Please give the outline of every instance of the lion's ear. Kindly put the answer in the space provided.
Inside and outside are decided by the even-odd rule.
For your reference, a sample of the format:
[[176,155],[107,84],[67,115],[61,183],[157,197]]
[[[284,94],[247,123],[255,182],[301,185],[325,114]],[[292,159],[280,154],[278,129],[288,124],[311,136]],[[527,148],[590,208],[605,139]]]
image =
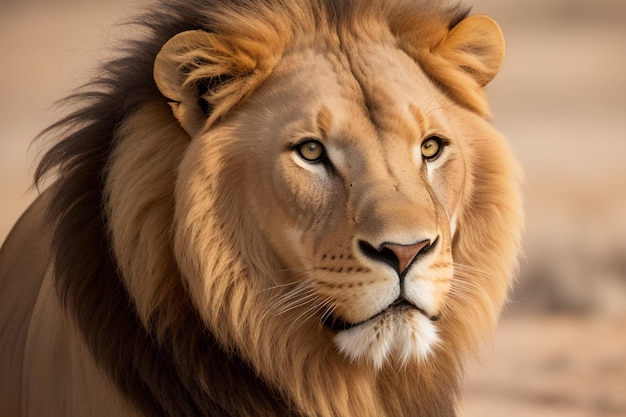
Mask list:
[[175,117],[190,136],[194,137],[205,124],[212,123],[224,114],[247,94],[251,86],[250,82],[257,67],[257,62],[241,48],[224,37],[200,30],[194,30],[177,34],[164,45],[156,58],[154,66],[154,79],[160,91],[169,101]]
[[480,87],[484,87],[497,75],[500,70],[505,51],[505,44],[503,35],[497,23],[492,19],[486,16],[470,16],[459,23],[451,30],[443,43],[435,51],[462,70],[466,72],[474,78]]
[[474,110],[485,115],[489,113],[486,102],[483,97],[482,88],[488,84],[500,71],[505,52],[505,44],[503,35],[497,23],[489,17],[477,15],[465,18],[450,30],[440,43],[422,55],[420,60],[423,67],[429,75],[451,91],[454,96]]

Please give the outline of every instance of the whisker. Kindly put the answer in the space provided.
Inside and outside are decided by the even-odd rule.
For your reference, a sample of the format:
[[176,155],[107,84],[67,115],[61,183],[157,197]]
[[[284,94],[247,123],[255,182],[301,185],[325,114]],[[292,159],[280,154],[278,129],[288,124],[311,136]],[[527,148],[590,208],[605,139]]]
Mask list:
[[306,299],[312,295],[311,283],[307,281],[302,281],[300,282],[285,284],[273,287],[274,290],[283,290],[291,286],[295,287],[273,295],[269,298],[263,313],[263,319],[267,318],[268,315],[273,314],[278,315],[284,313],[280,311],[293,304],[302,303],[302,298]]
[[[279,300],[283,299],[288,298],[292,296],[298,295],[309,290],[310,284],[303,282],[301,282],[293,288],[286,291],[288,292],[280,292],[272,296],[270,300]],[[275,289],[283,289],[287,286],[283,286],[274,288]]]
[[305,272],[314,270],[314,269],[306,267],[301,267],[299,268],[285,268],[277,270],[280,272]]
[[301,285],[307,281],[298,281],[298,278],[300,278],[306,275],[309,271],[306,271],[292,277],[293,281],[291,282],[276,285],[265,288],[257,292],[260,293],[283,288],[291,286],[297,286]]
[[319,324],[319,328],[322,328],[327,319],[332,316],[337,306],[332,304],[331,300],[327,300],[326,303],[325,311],[324,312],[321,316]]
[[[274,291],[287,288],[292,286],[295,287],[301,284],[302,283],[285,283],[287,284],[282,284],[265,288],[261,290],[257,291],[256,295],[265,293],[270,291]],[[273,298],[282,294],[275,294],[271,296]]]
[[311,300],[317,298],[317,294],[311,293],[304,297],[292,300],[282,305],[281,308],[276,310],[276,315],[281,315],[305,305]]
[[303,269],[289,269],[292,271],[302,271],[292,278],[296,281],[280,284],[269,287],[259,291],[258,294],[273,291],[277,293],[270,295],[267,299],[268,302],[261,316],[261,320],[265,320],[270,315],[278,316],[299,310],[298,314],[292,322],[287,331],[293,331],[311,319],[319,315],[321,317],[319,326],[323,326],[324,321],[333,313],[336,307],[332,303],[330,296],[320,300],[320,295],[314,289],[316,282],[308,279],[297,281],[298,277],[306,276],[315,270],[302,268]]
[[292,323],[289,328],[289,332],[296,329],[303,324],[309,319],[313,317],[317,311],[321,310],[326,305],[327,301],[320,300],[312,305],[307,309],[300,314]]

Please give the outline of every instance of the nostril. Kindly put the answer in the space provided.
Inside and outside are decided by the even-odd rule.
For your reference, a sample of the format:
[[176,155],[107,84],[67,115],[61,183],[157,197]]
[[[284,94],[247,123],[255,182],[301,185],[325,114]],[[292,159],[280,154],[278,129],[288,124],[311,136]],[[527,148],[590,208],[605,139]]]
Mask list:
[[386,263],[395,269],[398,274],[402,276],[416,258],[426,253],[434,247],[437,239],[431,243],[431,240],[427,239],[417,243],[406,245],[394,243],[383,243],[378,250],[366,241],[359,241],[359,247],[362,253],[369,258],[377,261]]
[[364,255],[373,260],[385,263],[389,265],[395,270],[399,273],[399,261],[397,257],[391,249],[384,247],[380,250],[378,250],[368,243],[364,241],[359,241],[359,248]]

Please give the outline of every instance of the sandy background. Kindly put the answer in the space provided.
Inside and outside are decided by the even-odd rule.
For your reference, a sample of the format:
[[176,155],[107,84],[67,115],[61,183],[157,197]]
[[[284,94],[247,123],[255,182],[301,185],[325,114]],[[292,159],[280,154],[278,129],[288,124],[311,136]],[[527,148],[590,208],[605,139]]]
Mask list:
[[[469,362],[463,415],[467,417],[524,416],[570,416],[575,417],[626,416],[626,3],[622,0],[477,0],[473,11],[494,17],[501,24],[509,47],[502,74],[488,87],[497,126],[509,138],[525,170],[528,225],[520,285],[492,343],[486,344],[482,359]],[[107,55],[102,48],[123,38],[124,31],[113,26],[140,6],[139,0],[0,0],[0,238],[0,242],[35,194],[29,190],[33,167],[42,147],[30,145],[35,134],[60,115],[53,102],[89,79],[90,69]]]

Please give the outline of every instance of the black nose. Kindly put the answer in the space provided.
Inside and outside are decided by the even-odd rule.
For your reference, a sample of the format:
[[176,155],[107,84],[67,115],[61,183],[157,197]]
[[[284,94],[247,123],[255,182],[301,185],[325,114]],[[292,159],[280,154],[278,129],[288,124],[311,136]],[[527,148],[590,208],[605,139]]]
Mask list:
[[385,263],[391,266],[395,269],[399,276],[403,277],[405,273],[410,267],[416,259],[424,255],[431,250],[435,246],[437,239],[433,242],[429,239],[417,243],[405,245],[391,242],[387,242],[380,245],[378,249],[366,241],[359,241],[359,247],[362,253],[369,258],[376,261]]

